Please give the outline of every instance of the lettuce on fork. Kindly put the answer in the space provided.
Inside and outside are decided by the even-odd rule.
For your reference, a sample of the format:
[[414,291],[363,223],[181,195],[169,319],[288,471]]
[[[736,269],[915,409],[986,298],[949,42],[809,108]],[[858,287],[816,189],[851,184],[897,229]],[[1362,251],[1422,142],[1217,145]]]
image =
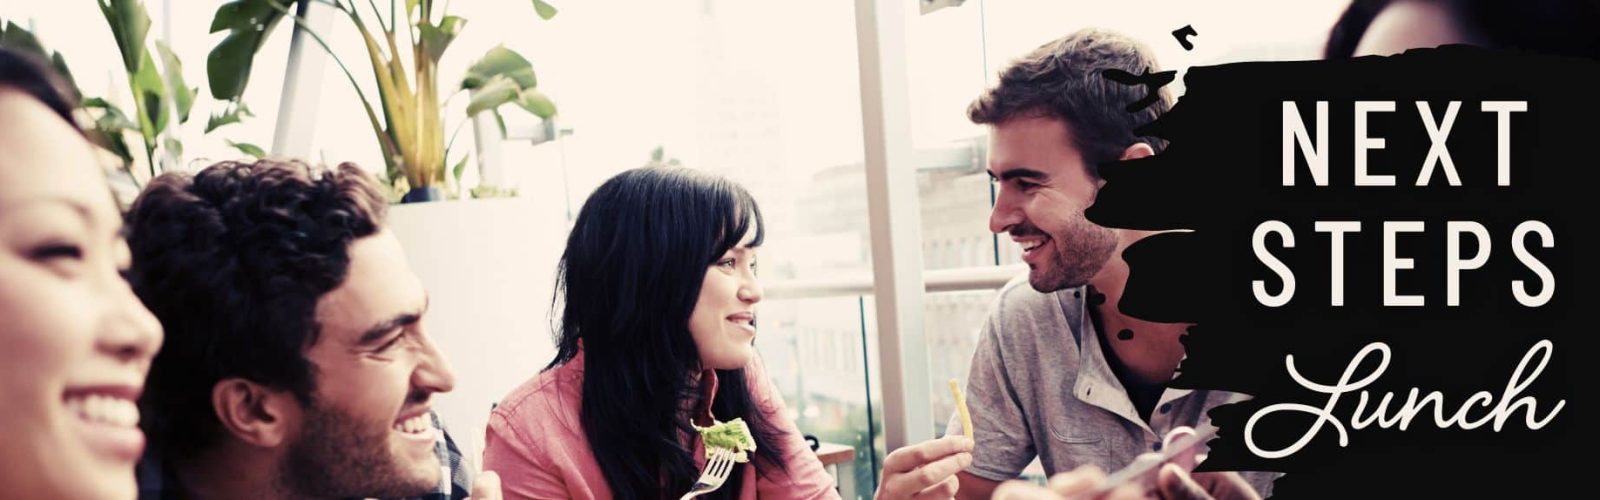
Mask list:
[[750,430],[740,417],[727,422],[716,422],[708,427],[693,426],[701,435],[708,460],[715,449],[726,449],[734,452],[736,462],[745,463],[749,461],[748,452],[756,451],[757,447]]

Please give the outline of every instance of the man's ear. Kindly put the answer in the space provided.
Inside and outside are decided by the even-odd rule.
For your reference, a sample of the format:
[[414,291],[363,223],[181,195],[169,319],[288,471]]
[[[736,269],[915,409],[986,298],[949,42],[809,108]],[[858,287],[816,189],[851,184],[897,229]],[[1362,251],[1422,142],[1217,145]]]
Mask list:
[[1152,147],[1148,143],[1142,142],[1136,142],[1125,149],[1119,160],[1128,160],[1142,158],[1151,156],[1155,154]]
[[298,400],[288,391],[273,389],[242,378],[226,378],[213,385],[212,406],[223,428],[235,438],[248,444],[268,448],[277,447],[287,442],[293,422],[298,422],[301,410]]
[[[1154,154],[1153,148],[1147,143],[1142,142],[1136,142],[1126,148],[1118,160],[1123,161],[1153,156]],[[1103,187],[1106,182],[1104,178],[1101,177],[1096,180],[1096,189]]]

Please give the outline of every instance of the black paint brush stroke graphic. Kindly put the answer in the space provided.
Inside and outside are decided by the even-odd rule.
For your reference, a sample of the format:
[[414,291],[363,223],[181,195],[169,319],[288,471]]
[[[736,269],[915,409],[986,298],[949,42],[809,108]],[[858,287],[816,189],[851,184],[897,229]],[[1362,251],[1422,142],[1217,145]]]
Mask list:
[[1194,45],[1188,38],[1199,35],[1192,25],[1184,25],[1186,26],[1173,31],[1172,35],[1185,50],[1189,51],[1193,49]]
[[1137,75],[1117,69],[1105,69],[1102,74],[1105,78],[1126,85],[1142,85],[1146,87],[1148,93],[1145,97],[1128,104],[1124,109],[1130,113],[1139,111],[1156,102],[1160,97],[1160,88],[1174,80],[1177,71],[1168,71],[1152,73],[1148,67],[1142,74]]
[[[1591,316],[1600,306],[1595,184],[1600,148],[1600,66],[1595,61],[1454,46],[1391,56],[1328,61],[1246,63],[1190,68],[1185,79],[1187,91],[1172,110],[1139,132],[1171,141],[1165,152],[1153,157],[1102,166],[1106,183],[1087,216],[1108,227],[1193,230],[1149,236],[1124,252],[1133,272],[1120,309],[1134,316],[1169,322],[1193,322],[1176,387],[1222,389],[1255,395],[1253,401],[1219,408],[1211,414],[1221,430],[1203,469],[1288,471],[1274,486],[1278,498],[1530,498],[1591,491],[1600,443],[1597,387],[1600,350]],[[1360,391],[1343,395],[1331,413],[1348,431],[1348,446],[1340,447],[1338,432],[1326,423],[1305,448],[1285,458],[1263,459],[1246,448],[1244,431],[1248,418],[1269,404],[1296,403],[1322,408],[1330,396],[1304,388],[1289,377],[1284,357],[1291,354],[1300,373],[1312,382],[1334,385],[1364,345],[1384,341],[1393,353],[1385,373],[1363,389],[1371,394],[1363,418],[1390,392],[1389,416],[1405,402],[1411,389],[1442,392],[1446,418],[1477,392],[1486,390],[1498,404],[1520,360],[1542,339],[1554,344],[1547,367],[1518,396],[1536,397],[1539,418],[1566,402],[1545,428],[1531,431],[1525,421],[1529,408],[1519,408],[1501,430],[1437,428],[1430,405],[1406,429],[1351,426]],[[1328,186],[1315,186],[1297,144],[1294,187],[1282,186],[1283,101],[1294,101],[1313,141],[1317,133],[1316,101],[1328,102]],[[1462,272],[1460,306],[1446,306],[1446,221],[1475,221],[1488,229],[1490,256],[1484,267]],[[1268,292],[1278,292],[1283,284],[1252,250],[1252,236],[1259,223],[1280,220],[1293,230],[1294,249],[1270,235],[1264,245],[1296,275],[1295,296],[1282,307],[1265,307],[1252,294],[1252,280],[1264,280]],[[1554,296],[1543,307],[1527,308],[1512,297],[1512,281],[1526,281],[1530,294],[1540,291],[1540,278],[1513,255],[1513,230],[1527,220],[1542,221],[1554,232],[1551,249],[1530,236],[1526,251],[1554,274]],[[1354,186],[1354,106],[1356,100],[1394,101],[1394,112],[1369,114],[1369,136],[1385,139],[1384,148],[1368,151],[1370,173],[1395,176],[1394,187]],[[1397,271],[1397,293],[1424,296],[1424,307],[1383,306],[1383,222],[1422,221],[1424,232],[1398,234],[1395,254],[1414,260],[1414,269]],[[1451,100],[1462,102],[1446,143],[1462,184],[1450,187],[1442,169],[1435,169],[1429,186],[1414,186],[1432,143],[1422,120],[1438,123]],[[1283,449],[1305,434],[1317,417],[1283,411],[1261,418],[1253,435],[1262,449]],[[1344,237],[1344,306],[1330,306],[1330,235],[1314,231],[1314,221],[1360,221],[1362,230]],[[1510,186],[1497,186],[1497,114],[1481,111],[1483,101],[1527,101],[1527,112],[1511,113]],[[1377,370],[1376,356],[1356,369],[1358,379]],[[1461,253],[1470,258],[1478,248],[1469,236]],[[1427,101],[1433,116],[1420,116],[1417,100]],[[1477,405],[1466,416],[1475,419],[1489,411]]]

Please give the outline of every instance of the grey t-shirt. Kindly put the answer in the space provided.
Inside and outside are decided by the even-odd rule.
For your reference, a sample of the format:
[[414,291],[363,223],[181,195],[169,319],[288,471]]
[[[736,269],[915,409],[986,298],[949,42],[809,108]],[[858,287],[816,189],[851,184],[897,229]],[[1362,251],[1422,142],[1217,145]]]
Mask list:
[[[1188,426],[1199,430],[1212,426],[1205,412],[1216,406],[1245,399],[1246,395],[1220,391],[1195,391],[1167,388],[1161,395],[1149,423],[1138,415],[1133,402],[1105,359],[1099,339],[1086,312],[1085,289],[1081,287],[1047,294],[1034,291],[1023,277],[1008,283],[998,294],[980,334],[965,389],[976,442],[973,462],[966,471],[978,477],[999,481],[1014,479],[1037,456],[1048,474],[1069,471],[1083,464],[1094,464],[1109,472],[1128,465],[1140,453],[1158,451],[1162,437],[1175,426]],[[1270,482],[1281,474],[1264,472],[1246,472],[1241,474],[1264,496],[1270,493]],[[960,416],[952,416],[947,434],[961,433]]]

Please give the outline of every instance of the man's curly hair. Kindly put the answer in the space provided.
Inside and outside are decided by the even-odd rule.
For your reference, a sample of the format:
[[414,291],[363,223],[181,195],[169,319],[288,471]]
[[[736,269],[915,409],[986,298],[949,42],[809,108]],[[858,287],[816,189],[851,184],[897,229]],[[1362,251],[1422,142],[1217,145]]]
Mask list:
[[1044,44],[1000,71],[998,84],[973,101],[968,108],[969,119],[976,124],[1000,125],[1013,119],[1045,117],[1063,120],[1069,127],[1074,146],[1081,152],[1091,175],[1098,177],[1097,166],[1118,159],[1126,148],[1138,142],[1145,142],[1159,153],[1166,143],[1156,138],[1136,136],[1134,129],[1153,121],[1171,107],[1170,93],[1163,87],[1156,102],[1138,111],[1128,113],[1126,106],[1145,97],[1147,90],[1144,85],[1127,85],[1103,78],[1106,69],[1117,69],[1136,75],[1161,71],[1148,48],[1130,38],[1107,30],[1088,28]]
[[153,363],[142,400],[146,432],[162,453],[187,454],[211,446],[221,429],[211,404],[211,391],[219,380],[237,377],[293,393],[303,404],[311,405],[316,374],[304,353],[317,341],[319,329],[314,317],[318,300],[343,282],[349,267],[348,248],[353,241],[379,232],[388,204],[375,181],[355,165],[346,162],[331,171],[296,162],[262,160],[252,163],[222,162],[194,174],[167,174],[154,179],[134,203],[127,216],[128,243],[133,254],[128,278],[135,292],[160,321],[166,332],[165,342]]

